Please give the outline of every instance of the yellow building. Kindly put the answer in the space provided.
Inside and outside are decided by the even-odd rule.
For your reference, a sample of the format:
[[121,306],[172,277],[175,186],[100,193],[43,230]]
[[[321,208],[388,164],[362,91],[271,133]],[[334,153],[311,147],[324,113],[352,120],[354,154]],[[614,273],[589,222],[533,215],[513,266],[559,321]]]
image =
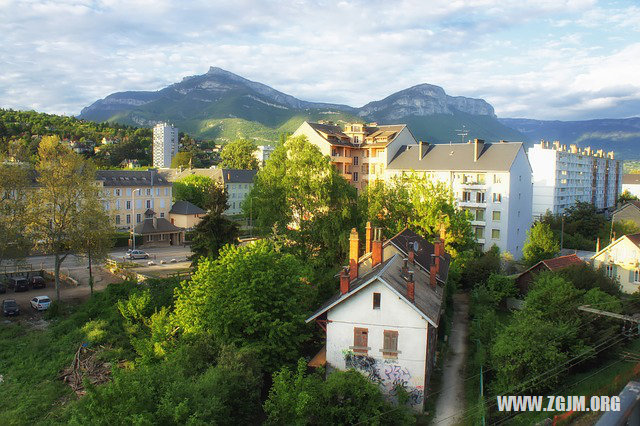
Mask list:
[[170,211],[170,223],[176,226],[187,229],[193,229],[202,219],[202,218],[207,212],[203,209],[187,201],[182,200],[174,203]]
[[306,121],[294,132],[293,136],[306,136],[309,142],[317,146],[324,155],[330,156],[331,162],[350,183],[359,190],[364,188],[368,183],[379,179],[383,180],[387,166],[401,147],[405,145],[416,145],[416,141],[406,125],[379,125],[375,123],[364,124],[360,123],[348,123],[343,128],[332,123],[311,123]]
[[96,180],[102,188],[103,203],[105,210],[113,220],[115,227],[119,229],[128,229],[144,221],[144,212],[151,208],[161,218],[168,218],[172,203],[172,184],[159,174],[155,168],[143,171],[125,170],[100,170],[96,172]]
[[640,287],[640,233],[621,236],[603,249],[597,252],[592,258],[595,268],[604,267],[608,277],[619,279],[621,290],[626,293],[636,293]]

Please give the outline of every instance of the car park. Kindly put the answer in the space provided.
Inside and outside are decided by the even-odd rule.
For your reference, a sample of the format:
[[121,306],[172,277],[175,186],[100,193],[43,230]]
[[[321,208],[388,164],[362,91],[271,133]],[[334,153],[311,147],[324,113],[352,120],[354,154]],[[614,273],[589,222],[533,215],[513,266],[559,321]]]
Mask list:
[[51,303],[51,299],[47,296],[37,296],[30,300],[31,307],[39,311],[43,311],[49,308]]
[[141,250],[131,250],[126,253],[125,257],[129,259],[147,259],[149,258],[149,254]]
[[21,276],[18,276],[14,277],[10,277],[8,281],[8,287],[16,292],[28,291],[29,289],[29,282],[26,277]]
[[47,287],[46,286],[46,282],[44,278],[38,275],[34,275],[36,276],[32,276],[29,280],[31,287],[31,288],[35,289],[38,288],[38,289]]
[[2,308],[4,317],[5,316],[15,316],[20,314],[20,311],[19,306],[15,300],[11,299],[5,299],[2,303]]

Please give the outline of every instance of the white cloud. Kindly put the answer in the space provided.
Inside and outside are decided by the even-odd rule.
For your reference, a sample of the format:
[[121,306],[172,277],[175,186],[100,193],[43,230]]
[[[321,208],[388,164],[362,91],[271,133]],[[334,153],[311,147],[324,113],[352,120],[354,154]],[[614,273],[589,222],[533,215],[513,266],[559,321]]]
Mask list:
[[[230,4],[209,1],[173,2],[166,0],[97,0],[22,1],[0,0],[0,70],[0,106],[77,114],[82,107],[113,92],[127,90],[156,90],[190,75],[203,73],[213,64],[306,100],[338,102],[359,106],[421,82],[442,85],[449,94],[482,97],[493,103],[499,116],[515,115],[544,118],[570,118],[602,113],[628,114],[616,106],[640,99],[638,77],[633,72],[640,64],[639,47],[626,34],[638,28],[638,7],[617,8],[610,14],[592,0],[528,0],[432,1],[427,6],[420,0],[382,1],[277,1],[265,2],[238,0]],[[602,32],[602,41],[592,42],[593,32]]]

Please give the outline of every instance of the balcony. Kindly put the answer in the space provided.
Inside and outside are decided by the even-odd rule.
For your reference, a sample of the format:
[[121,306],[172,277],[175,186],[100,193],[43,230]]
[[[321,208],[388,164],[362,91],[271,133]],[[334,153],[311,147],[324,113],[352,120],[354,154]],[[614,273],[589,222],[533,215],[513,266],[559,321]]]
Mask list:
[[461,207],[473,207],[484,208],[488,207],[486,201],[482,202],[478,202],[474,200],[468,201],[466,201],[458,200],[458,205]]
[[381,158],[380,158],[373,156],[375,157],[365,157],[361,158],[362,165],[363,164],[377,164],[382,163],[385,161]]
[[351,181],[352,179],[352,173],[350,172],[341,172],[340,175],[348,181]]
[[347,157],[342,155],[332,155],[331,158],[331,162],[338,163],[343,163],[352,164],[353,160],[351,157]]

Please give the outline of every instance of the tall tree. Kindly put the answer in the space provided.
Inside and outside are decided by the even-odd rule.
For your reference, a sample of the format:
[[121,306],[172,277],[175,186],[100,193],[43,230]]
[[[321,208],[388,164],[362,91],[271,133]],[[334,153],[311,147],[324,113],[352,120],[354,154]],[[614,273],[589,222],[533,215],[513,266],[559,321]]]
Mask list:
[[275,229],[286,237],[287,243],[297,255],[307,258],[314,258],[332,265],[344,256],[350,229],[358,224],[357,194],[355,190],[337,171],[330,163],[328,157],[322,155],[318,148],[307,141],[306,137],[289,138],[283,145],[277,146],[266,165],[257,174],[254,186],[248,197],[252,202],[243,204],[248,217],[250,207],[257,226],[262,232],[269,232]]
[[188,201],[202,208],[206,208],[210,201],[209,199],[214,188],[214,182],[210,177],[198,175],[189,175],[173,183],[173,193],[175,201],[183,200]]
[[527,239],[523,247],[523,258],[526,264],[531,266],[542,260],[543,260],[555,257],[560,252],[560,247],[549,225],[545,223],[537,222],[527,233]]
[[37,246],[45,252],[54,256],[54,273],[57,299],[60,300],[60,267],[68,255],[79,250],[83,243],[83,215],[93,212],[94,206],[100,204],[99,188],[95,181],[95,169],[91,164],[62,144],[57,137],[44,137],[40,143],[36,168],[37,175],[36,179],[37,185],[29,200],[29,217],[28,228]]
[[462,251],[473,247],[473,237],[471,225],[466,211],[457,208],[456,202],[451,189],[441,182],[435,182],[415,174],[394,177],[387,183],[378,181],[371,185],[362,194],[360,198],[360,206],[364,209],[364,214],[374,225],[384,227],[389,237],[406,226],[410,226],[427,237],[439,237],[443,230],[445,246],[448,252],[455,256]]
[[171,162],[171,168],[181,168],[179,167],[187,168],[192,164],[193,156],[191,152],[185,151],[179,151],[174,157]]
[[0,159],[0,266],[4,260],[19,260],[26,256],[30,247],[29,240],[24,232],[27,207],[27,190],[29,182],[28,171],[24,165],[9,162],[5,162]]
[[251,141],[244,139],[240,139],[229,143],[224,146],[220,154],[221,161],[219,167],[223,168],[252,170],[253,169],[258,169],[258,160],[253,155],[254,151],[257,149]]
[[78,252],[87,257],[88,263],[90,291],[92,295],[94,290],[93,264],[103,260],[107,257],[109,250],[114,244],[114,235],[115,229],[109,216],[99,201],[96,197],[88,197],[83,200],[82,213],[79,219],[79,235],[77,247]]

